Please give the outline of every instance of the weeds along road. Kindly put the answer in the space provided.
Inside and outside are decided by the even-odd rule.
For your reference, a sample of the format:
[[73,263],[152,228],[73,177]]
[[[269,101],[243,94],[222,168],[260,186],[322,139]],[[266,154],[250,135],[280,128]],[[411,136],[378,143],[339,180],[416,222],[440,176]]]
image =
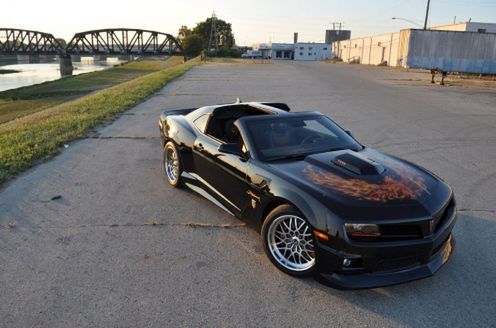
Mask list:
[[[387,78],[400,73],[381,68],[320,63],[287,62],[268,64],[209,64],[196,67],[145,102],[131,109],[112,124],[99,130],[99,135],[73,143],[58,157],[23,174],[0,189],[0,327],[57,327],[278,326],[334,326],[489,327],[495,323],[494,300],[496,263],[494,239],[496,232],[496,129],[496,91],[454,87],[398,85]],[[329,115],[367,145],[418,163],[442,177],[453,186],[461,210],[455,233],[457,245],[451,260],[432,278],[392,287],[358,291],[338,291],[321,285],[311,279],[296,279],[280,273],[264,255],[259,235],[200,196],[186,190],[174,190],[165,183],[157,121],[161,110],[233,102],[237,96],[245,100],[286,101],[294,110],[317,110]]]

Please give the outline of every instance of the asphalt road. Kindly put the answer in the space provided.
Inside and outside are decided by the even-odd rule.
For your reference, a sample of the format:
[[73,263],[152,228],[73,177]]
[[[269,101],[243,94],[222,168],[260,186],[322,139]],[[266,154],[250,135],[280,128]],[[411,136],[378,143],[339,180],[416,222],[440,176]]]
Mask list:
[[[72,143],[60,156],[31,170],[0,189],[0,327],[155,327],[190,326],[237,327],[269,326],[338,327],[362,326],[377,327],[401,326],[416,327],[487,327],[496,325],[495,297],[496,285],[496,192],[496,91],[422,85],[395,84],[394,79],[406,74],[382,68],[319,63],[288,62],[260,65],[237,65],[213,64],[197,67],[147,101],[130,110],[112,124],[100,129],[94,137]],[[445,179],[454,188],[461,211],[455,234],[457,245],[452,258],[434,277],[392,287],[358,291],[338,291],[308,279],[297,279],[280,273],[264,255],[258,233],[246,227],[218,228],[222,224],[237,225],[241,223],[193,192],[173,189],[166,185],[161,166],[161,147],[157,125],[159,113],[165,109],[231,102],[237,97],[246,100],[286,101],[294,110],[317,110],[329,115],[368,146],[400,156],[424,166]],[[204,223],[211,226],[199,227],[190,222]],[[8,228],[8,222],[14,222],[16,227]]]

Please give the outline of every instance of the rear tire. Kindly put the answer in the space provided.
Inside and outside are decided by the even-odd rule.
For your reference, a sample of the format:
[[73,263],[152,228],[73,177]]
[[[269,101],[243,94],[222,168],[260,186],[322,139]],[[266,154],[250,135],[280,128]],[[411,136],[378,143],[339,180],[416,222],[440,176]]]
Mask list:
[[168,183],[173,187],[179,187],[182,182],[181,176],[182,170],[181,160],[180,155],[175,145],[172,141],[168,141],[165,145],[163,151],[163,165],[164,171],[166,175]]
[[271,261],[277,268],[286,273],[293,276],[303,276],[308,275],[314,271],[316,259],[315,261],[314,241],[310,227],[307,221],[301,213],[294,207],[288,204],[279,206],[270,212],[265,219],[261,231],[264,250]]

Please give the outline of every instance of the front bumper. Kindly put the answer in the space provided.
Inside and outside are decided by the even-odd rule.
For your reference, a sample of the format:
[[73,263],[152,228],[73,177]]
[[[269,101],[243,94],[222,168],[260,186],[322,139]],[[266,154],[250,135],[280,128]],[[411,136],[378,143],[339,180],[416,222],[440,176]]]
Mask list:
[[[452,215],[441,230],[433,236],[419,240],[415,240],[386,243],[356,243],[350,242],[342,249],[337,250],[321,241],[316,240],[316,254],[317,258],[315,279],[323,283],[339,289],[357,289],[381,287],[424,278],[431,276],[445,264],[451,255],[455,245],[455,240],[451,233],[457,218],[456,210]],[[360,265],[350,268],[342,267],[344,258],[359,259]]]

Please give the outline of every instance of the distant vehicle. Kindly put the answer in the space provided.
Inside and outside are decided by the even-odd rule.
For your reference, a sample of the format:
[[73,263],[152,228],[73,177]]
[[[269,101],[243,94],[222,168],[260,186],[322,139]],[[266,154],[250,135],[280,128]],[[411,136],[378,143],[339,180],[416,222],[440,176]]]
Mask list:
[[295,276],[313,274],[321,281],[337,288],[368,288],[400,283],[433,275],[448,259],[454,247],[454,239],[451,233],[457,218],[456,204],[451,188],[439,178],[417,165],[363,146],[329,118],[317,112],[291,112],[287,104],[251,102],[166,111],[160,116],[159,125],[163,146],[163,166],[169,184],[174,187],[184,185],[199,193],[226,211],[261,231],[263,246],[268,257],[275,266],[285,273]]
[[252,50],[248,50],[248,51],[242,54],[241,57],[241,58],[254,59],[260,58],[261,59],[263,54],[262,51]]

